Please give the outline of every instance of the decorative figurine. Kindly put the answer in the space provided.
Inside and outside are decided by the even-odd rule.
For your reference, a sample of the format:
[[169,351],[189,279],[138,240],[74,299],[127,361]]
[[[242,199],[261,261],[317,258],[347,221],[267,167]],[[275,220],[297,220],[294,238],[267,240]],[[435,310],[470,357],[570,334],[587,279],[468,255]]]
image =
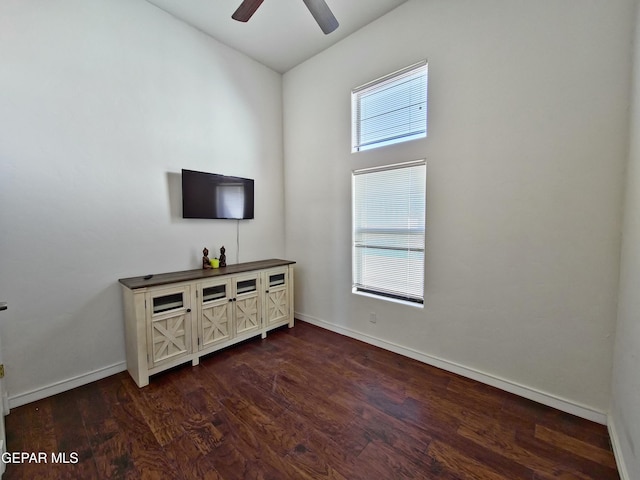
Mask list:
[[210,269],[213,267],[212,266],[208,257],[208,253],[209,253],[208,249],[205,247],[203,250],[202,268],[205,269]]
[[220,249],[219,266],[222,267],[226,267],[226,263],[225,248],[223,245]]

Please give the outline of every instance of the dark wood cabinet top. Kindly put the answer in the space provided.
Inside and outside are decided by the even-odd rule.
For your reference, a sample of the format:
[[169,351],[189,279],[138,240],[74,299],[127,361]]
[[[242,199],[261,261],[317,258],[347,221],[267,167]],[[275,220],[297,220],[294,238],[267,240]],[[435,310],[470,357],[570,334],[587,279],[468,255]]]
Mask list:
[[249,262],[230,265],[224,267],[213,269],[198,269],[166,273],[154,274],[150,278],[146,279],[142,276],[119,279],[119,282],[126,287],[133,290],[187,281],[202,280],[223,275],[236,274],[256,270],[260,270],[293,264],[297,262],[287,260],[277,259],[268,259],[259,261]]

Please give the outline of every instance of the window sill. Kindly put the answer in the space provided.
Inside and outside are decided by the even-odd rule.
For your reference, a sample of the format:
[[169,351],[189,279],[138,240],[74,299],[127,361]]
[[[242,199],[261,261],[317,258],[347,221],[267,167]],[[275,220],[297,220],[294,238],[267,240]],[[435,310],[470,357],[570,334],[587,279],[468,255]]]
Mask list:
[[424,309],[424,304],[409,301],[381,295],[378,295],[366,292],[360,291],[354,288],[351,292],[356,295],[372,298],[384,301],[403,305],[415,308]]

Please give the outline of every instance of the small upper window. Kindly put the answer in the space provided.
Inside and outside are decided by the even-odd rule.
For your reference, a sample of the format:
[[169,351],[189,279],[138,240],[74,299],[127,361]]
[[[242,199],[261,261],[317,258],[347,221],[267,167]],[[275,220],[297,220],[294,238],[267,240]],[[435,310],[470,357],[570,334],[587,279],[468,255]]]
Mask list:
[[424,61],[368,83],[352,91],[352,152],[360,151],[409,140],[427,137],[427,81],[428,75],[427,62]]

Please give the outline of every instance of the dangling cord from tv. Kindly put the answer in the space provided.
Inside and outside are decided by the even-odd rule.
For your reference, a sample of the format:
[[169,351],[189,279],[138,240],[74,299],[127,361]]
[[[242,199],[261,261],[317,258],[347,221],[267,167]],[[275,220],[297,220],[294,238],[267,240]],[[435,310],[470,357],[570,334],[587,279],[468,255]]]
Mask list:
[[239,239],[239,230],[240,220],[236,220],[237,222],[236,241],[237,239],[236,257],[236,263],[239,263],[239,250],[240,246]]

